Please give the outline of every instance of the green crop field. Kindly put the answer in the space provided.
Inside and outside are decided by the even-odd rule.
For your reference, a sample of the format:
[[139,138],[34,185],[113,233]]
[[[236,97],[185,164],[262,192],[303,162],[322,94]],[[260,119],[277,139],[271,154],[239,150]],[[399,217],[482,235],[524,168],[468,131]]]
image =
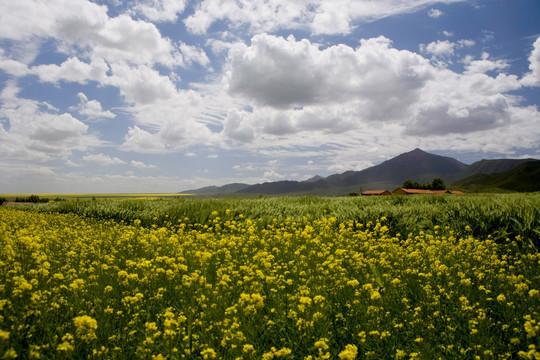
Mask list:
[[215,359],[539,359],[540,325],[540,193],[494,195],[326,198],[304,197],[203,199],[113,200],[64,201],[0,208],[0,356],[7,358]]

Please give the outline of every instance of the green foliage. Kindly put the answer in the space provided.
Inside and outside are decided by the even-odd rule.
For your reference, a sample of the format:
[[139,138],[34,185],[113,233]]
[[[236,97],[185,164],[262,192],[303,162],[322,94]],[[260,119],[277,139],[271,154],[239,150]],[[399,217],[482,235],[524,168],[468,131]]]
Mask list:
[[0,205],[1,205],[6,202],[7,202],[7,199],[4,197],[0,197]]
[[435,178],[431,183],[425,184],[420,184],[416,182],[412,182],[411,180],[407,180],[403,183],[402,188],[411,189],[415,189],[436,190],[445,190],[446,188],[444,181],[440,178]]
[[[112,219],[118,222],[131,222],[136,219],[140,220],[144,226],[159,226],[180,221],[192,223],[207,223],[212,211],[223,212],[227,209],[233,209],[234,215],[260,221],[264,224],[283,221],[289,218],[295,221],[306,219],[313,220],[328,216],[334,216],[341,222],[351,219],[364,223],[385,216],[392,235],[415,233],[428,230],[436,225],[449,234],[450,230],[457,236],[472,235],[479,238],[486,238],[490,236],[501,242],[518,237],[532,241],[538,248],[540,244],[540,193],[526,194],[482,194],[393,197],[290,197],[199,199],[187,198],[164,200],[122,200],[68,201],[37,205],[33,207],[36,211],[45,212],[74,213],[82,216],[99,219]],[[464,230],[467,226],[471,228],[471,234]]]
[[529,161],[503,173],[489,174],[476,174],[456,182],[455,185],[470,192],[483,192],[506,191],[531,192],[540,190],[540,161]]
[[[53,214],[22,211],[0,207],[0,239],[0,354],[3,358],[40,359],[316,359],[488,359],[539,358],[534,344],[539,344],[540,254],[516,239],[502,244],[469,235],[474,229],[467,227],[465,237],[446,236],[440,226],[426,227],[424,233],[389,236],[390,222],[385,216],[362,224],[353,217],[339,222],[335,216],[266,222],[241,217],[233,206],[230,210],[213,210],[204,224],[188,220],[143,228],[137,219],[130,224],[90,219],[70,214]],[[350,207],[377,204],[379,200],[368,202],[305,198],[281,199],[281,210],[315,207],[327,214]],[[417,208],[416,221],[426,215],[418,205],[447,207],[451,198],[433,196],[412,204]],[[148,204],[168,205],[164,202],[140,202],[129,202],[129,208],[140,210]],[[525,229],[535,225],[535,219],[529,215],[516,221]]]
[[19,202],[38,203],[48,203],[50,199],[46,198],[41,198],[37,195],[31,195],[27,197],[17,197],[15,198],[15,202]]

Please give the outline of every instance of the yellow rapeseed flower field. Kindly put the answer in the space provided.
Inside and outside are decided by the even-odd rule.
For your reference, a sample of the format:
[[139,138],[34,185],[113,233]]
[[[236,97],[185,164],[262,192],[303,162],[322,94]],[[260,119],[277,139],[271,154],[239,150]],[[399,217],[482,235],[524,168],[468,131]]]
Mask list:
[[0,358],[203,359],[540,359],[540,254],[524,249],[511,239],[504,244],[471,236],[458,237],[423,233],[391,236],[385,218],[366,223],[338,221],[335,217],[267,222],[246,218],[232,211],[212,212],[205,223],[178,222],[144,227],[137,220],[127,223],[85,218],[70,214],[47,214],[0,207]]

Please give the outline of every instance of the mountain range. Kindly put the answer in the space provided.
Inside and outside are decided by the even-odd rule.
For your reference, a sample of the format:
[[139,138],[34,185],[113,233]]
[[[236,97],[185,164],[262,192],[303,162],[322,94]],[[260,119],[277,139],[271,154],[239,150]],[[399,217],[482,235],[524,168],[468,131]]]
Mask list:
[[200,188],[182,192],[205,196],[242,195],[254,194],[267,195],[345,195],[352,192],[359,193],[366,190],[387,189],[391,191],[399,187],[407,180],[420,183],[429,183],[435,178],[441,178],[453,188],[468,191],[540,191],[540,160],[532,159],[509,159],[481,160],[470,165],[465,164],[453,158],[429,153],[417,148],[412,151],[399,155],[380,164],[360,171],[349,171],[339,174],[334,174],[327,177],[316,176],[304,181],[295,181],[289,180],[263,183],[253,185],[238,183]]

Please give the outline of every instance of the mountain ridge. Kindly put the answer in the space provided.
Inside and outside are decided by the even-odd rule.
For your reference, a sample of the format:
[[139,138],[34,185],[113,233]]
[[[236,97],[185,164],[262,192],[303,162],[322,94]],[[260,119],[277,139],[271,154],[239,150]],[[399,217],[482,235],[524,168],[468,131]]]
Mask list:
[[497,174],[504,173],[529,161],[538,161],[534,159],[503,159],[481,160],[469,165],[463,163],[451,157],[432,154],[417,148],[411,151],[401,154],[382,163],[359,171],[348,171],[323,177],[318,175],[303,181],[285,180],[261,183],[251,185],[239,183],[228,184],[223,186],[213,186],[184,191],[203,196],[216,196],[237,195],[241,196],[257,194],[264,195],[343,195],[353,192],[360,192],[365,190],[386,189],[392,190],[402,185],[405,180],[421,183],[431,182],[435,178],[442,178],[448,185],[478,174]]
[[477,174],[470,176],[455,183],[455,185],[467,190],[477,192],[484,192],[492,190],[498,190],[524,192],[540,191],[540,160],[525,161],[513,168],[504,172],[488,174]]

